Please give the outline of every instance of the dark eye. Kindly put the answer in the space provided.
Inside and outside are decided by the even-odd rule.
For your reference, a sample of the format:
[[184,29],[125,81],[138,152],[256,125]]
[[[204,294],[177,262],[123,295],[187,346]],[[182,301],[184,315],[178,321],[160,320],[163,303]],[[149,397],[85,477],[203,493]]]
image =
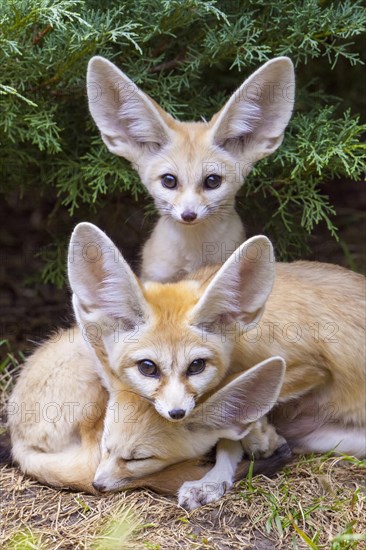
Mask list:
[[206,366],[206,363],[204,359],[195,359],[189,366],[187,370],[187,374],[188,376],[197,374],[202,373]]
[[159,376],[159,370],[155,363],[149,360],[141,360],[137,364],[139,372],[145,376],[158,378]]
[[169,189],[173,189],[176,188],[177,185],[177,181],[176,177],[170,174],[166,174],[162,176],[161,181],[163,186]]
[[207,176],[204,181],[204,187],[208,189],[214,189],[219,188],[222,182],[222,178],[220,175],[214,174],[210,174],[212,175]]

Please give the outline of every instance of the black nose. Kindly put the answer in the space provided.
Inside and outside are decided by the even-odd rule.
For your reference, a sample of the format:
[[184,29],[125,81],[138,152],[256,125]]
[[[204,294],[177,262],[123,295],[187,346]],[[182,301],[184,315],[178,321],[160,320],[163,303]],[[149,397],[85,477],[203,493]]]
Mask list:
[[174,409],[168,412],[171,418],[175,420],[179,420],[183,418],[185,415],[185,410],[181,409]]
[[194,221],[197,217],[197,214],[194,212],[190,210],[185,210],[181,215],[181,219],[182,217],[183,221],[190,222]]
[[92,482],[92,484],[93,488],[100,492],[102,492],[106,490],[106,486],[104,484],[96,482]]

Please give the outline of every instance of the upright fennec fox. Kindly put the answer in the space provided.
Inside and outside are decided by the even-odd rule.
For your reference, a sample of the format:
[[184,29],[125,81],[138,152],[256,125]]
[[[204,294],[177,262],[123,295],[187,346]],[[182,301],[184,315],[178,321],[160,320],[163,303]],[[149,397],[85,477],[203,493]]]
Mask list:
[[89,62],[87,78],[90,111],[101,133],[103,140],[110,151],[131,161],[152,197],[161,216],[143,250],[142,259],[142,280],[174,281],[206,264],[221,264],[244,240],[244,227],[235,209],[235,196],[254,163],[275,151],[281,143],[293,109],[294,91],[294,70],[290,59],[282,57],[269,61],[248,78],[223,107],[209,122],[179,122],[169,115],[112,63],[101,57],[93,57]]
[[[91,224],[81,223],[75,228],[70,241],[68,260],[68,277],[73,294],[72,299],[74,313],[82,332],[88,336],[88,342],[100,363],[100,355],[106,353],[109,367],[125,385],[151,401],[159,413],[170,421],[178,421],[190,413],[201,396],[217,386],[229,370],[231,361],[232,343],[228,338],[226,343],[220,334],[216,334],[213,341],[205,339],[205,317],[190,320],[192,309],[200,303],[205,307],[205,295],[200,299],[204,285],[197,280],[189,280],[179,283],[140,283],[122,256],[103,232]],[[247,283],[248,299],[242,314],[248,325],[257,320],[272,288],[274,268],[270,243],[266,237],[251,238],[241,247],[248,279]],[[263,257],[257,263],[250,260],[251,246],[254,252],[263,251]],[[255,277],[251,277],[254,263],[258,268]],[[106,367],[100,370],[101,378],[105,377]]]
[[313,262],[275,263],[270,242],[264,237],[249,238],[221,267],[208,266],[178,283],[140,283],[111,241],[95,226],[84,223],[77,226],[71,238],[69,260],[69,278],[73,293],[74,310],[82,330],[90,336],[90,344],[97,353],[101,345],[105,348],[111,371],[127,386],[150,400],[161,415],[170,420],[178,421],[190,414],[200,396],[212,389],[230,372],[240,372],[270,356],[277,355],[283,357],[287,365],[285,379],[279,399],[280,403],[297,402],[297,410],[292,412],[307,420],[308,438],[302,442],[305,451],[329,451],[336,447],[338,451],[365,457],[366,396],[365,355],[365,278],[341,267]]
[[[161,417],[147,400],[125,389],[120,380],[111,372],[107,363],[102,360],[97,367],[95,357],[86,342],[86,335],[75,328],[57,333],[51,340],[43,344],[25,363],[8,403],[8,420],[10,428],[13,457],[24,472],[47,484],[92,492],[96,489],[101,491],[120,490],[145,476],[142,484],[167,490],[165,484],[178,490],[177,479],[169,479],[169,472],[154,484],[154,479],[145,477],[175,463],[204,455],[223,437],[239,440],[246,436],[244,448],[253,445],[253,450],[268,455],[283,442],[261,417],[269,411],[277,399],[284,376],[284,361],[280,358],[272,358],[254,367],[228,383],[197,407],[187,423],[173,424]],[[208,469],[192,464],[199,477]],[[178,475],[176,470],[174,476],[184,481],[185,466]],[[105,368],[103,384],[97,372]],[[195,477],[190,463],[190,476]],[[241,447],[239,461],[243,451]]]

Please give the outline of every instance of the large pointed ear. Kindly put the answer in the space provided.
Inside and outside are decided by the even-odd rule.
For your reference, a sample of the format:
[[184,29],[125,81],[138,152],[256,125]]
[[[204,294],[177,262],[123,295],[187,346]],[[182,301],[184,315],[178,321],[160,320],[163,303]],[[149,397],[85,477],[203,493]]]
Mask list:
[[165,121],[172,118],[154,103],[151,98],[140,90],[129,78],[112,63],[100,56],[96,56],[89,61],[87,73],[87,92],[90,112],[100,131],[103,140],[111,152],[134,162],[146,151],[154,151],[162,147],[168,140],[170,130]]
[[191,324],[203,326],[208,325],[228,325],[233,322],[240,321],[247,325],[259,321],[273,286],[275,273],[275,264],[272,244],[266,236],[257,236],[247,240],[232,254],[215,275],[206,288],[203,294],[191,313]]
[[285,361],[280,357],[272,357],[262,362],[240,375],[217,391],[204,402],[196,407],[189,417],[189,424],[192,429],[200,429],[207,425],[208,429],[214,429],[220,431],[220,436],[235,440],[241,439],[247,432],[250,424],[258,420],[268,413],[276,403],[284,380],[285,372]]
[[246,161],[251,164],[275,151],[282,142],[285,129],[291,117],[294,101],[295,78],[293,65],[290,59],[286,57],[280,57],[267,62],[246,80],[238,90],[234,93],[220,112],[214,117],[213,134],[213,140],[217,145],[238,155],[243,155]]
[[73,307],[77,320],[82,326],[96,324],[102,329],[115,330],[117,326],[121,329],[131,330],[135,326],[143,323],[148,307],[137,279],[129,266],[111,240],[97,227],[89,223],[79,223],[73,231],[70,242],[68,256],[68,276],[73,295]]

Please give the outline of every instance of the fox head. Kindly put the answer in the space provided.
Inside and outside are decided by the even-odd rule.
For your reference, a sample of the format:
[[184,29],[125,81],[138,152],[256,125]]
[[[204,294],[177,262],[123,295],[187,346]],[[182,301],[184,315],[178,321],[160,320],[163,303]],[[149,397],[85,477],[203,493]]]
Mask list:
[[262,236],[246,240],[218,271],[212,267],[210,277],[204,270],[200,276],[175,283],[149,283],[141,284],[110,239],[94,225],[82,222],[75,229],[71,237],[68,259],[68,274],[73,295],[72,299],[75,315],[85,339],[95,353],[100,375],[107,389],[112,390],[111,380],[118,381],[153,403],[158,413],[170,421],[179,421],[190,414],[200,396],[215,387],[224,377],[229,367],[235,340],[238,336],[235,329],[242,330],[260,319],[274,280],[273,250],[269,240]]
[[280,57],[267,62],[246,80],[221,109],[209,122],[181,122],[176,120],[140,89],[112,63],[98,55],[90,60],[87,75],[87,88],[90,112],[100,131],[103,140],[110,151],[129,160],[137,171],[143,183],[153,198],[161,215],[169,216],[178,222],[192,225],[199,223],[215,213],[221,216],[231,213],[237,192],[255,162],[275,151],[282,142],[285,129],[292,114],[294,98],[294,72],[291,60],[286,57]]
[[283,382],[285,368],[284,361],[278,357],[273,357],[255,366],[222,387],[197,407],[187,420],[177,425],[169,422],[156,413],[149,403],[131,392],[116,388],[111,394],[107,408],[101,445],[101,461],[96,472],[93,485],[98,491],[116,491],[121,489],[133,480],[159,471],[170,465],[189,459],[202,456],[212,449],[220,438],[235,440],[242,439],[250,431],[253,424],[268,412],[276,402]]

